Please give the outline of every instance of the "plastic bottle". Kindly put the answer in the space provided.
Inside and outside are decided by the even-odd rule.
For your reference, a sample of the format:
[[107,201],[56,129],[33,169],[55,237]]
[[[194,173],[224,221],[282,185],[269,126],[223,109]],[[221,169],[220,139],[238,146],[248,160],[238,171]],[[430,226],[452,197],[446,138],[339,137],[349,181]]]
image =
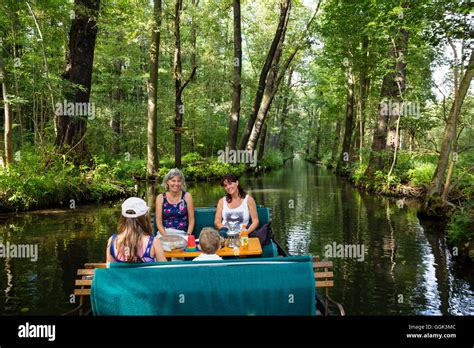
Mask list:
[[247,226],[244,224],[240,233],[241,239],[241,244],[243,248],[244,249],[248,249],[249,241],[249,236],[248,238],[249,232],[248,234]]

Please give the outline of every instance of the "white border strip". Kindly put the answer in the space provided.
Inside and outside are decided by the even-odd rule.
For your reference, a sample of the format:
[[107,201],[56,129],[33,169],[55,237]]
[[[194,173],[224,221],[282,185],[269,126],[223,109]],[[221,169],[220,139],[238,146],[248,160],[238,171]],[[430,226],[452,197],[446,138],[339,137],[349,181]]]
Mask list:
[[212,266],[228,266],[249,265],[272,264],[286,264],[297,263],[294,261],[266,261],[262,262],[245,262],[233,263],[229,262],[219,263],[197,263],[181,264],[159,265],[148,266],[128,267],[112,267],[108,269],[124,269],[122,268],[131,269],[137,269],[160,268],[165,268],[188,267]]

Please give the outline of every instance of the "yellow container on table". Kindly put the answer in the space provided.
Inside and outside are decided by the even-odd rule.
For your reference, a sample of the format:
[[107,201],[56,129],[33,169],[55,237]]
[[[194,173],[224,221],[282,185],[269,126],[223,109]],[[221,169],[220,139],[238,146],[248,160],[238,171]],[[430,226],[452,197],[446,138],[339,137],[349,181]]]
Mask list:
[[247,226],[244,224],[240,233],[241,240],[241,244],[243,248],[244,249],[248,249],[249,241],[249,236],[248,238],[249,233],[247,229]]

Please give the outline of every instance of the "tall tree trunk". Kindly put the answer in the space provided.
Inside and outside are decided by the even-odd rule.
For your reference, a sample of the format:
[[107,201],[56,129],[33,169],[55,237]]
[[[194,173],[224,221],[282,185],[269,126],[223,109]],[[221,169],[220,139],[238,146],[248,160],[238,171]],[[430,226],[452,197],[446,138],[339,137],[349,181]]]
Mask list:
[[342,122],[341,120],[337,120],[336,127],[334,135],[334,140],[332,149],[332,153],[331,157],[333,164],[336,160],[339,146],[339,140],[342,126]]
[[305,107],[305,110],[307,113],[309,117],[309,119],[307,133],[306,149],[305,152],[306,156],[310,156],[309,155],[311,151],[311,141],[314,134],[312,134],[312,129],[314,125],[314,114],[312,108],[306,109]]
[[400,121],[402,113],[401,109],[400,111],[399,109],[398,119],[397,117],[393,139],[393,150],[394,148],[392,161],[387,177],[387,185],[389,185],[391,176],[392,173],[397,160],[398,149],[401,143],[400,142],[401,129],[400,128]]
[[241,30],[241,11],[240,0],[233,0],[234,45],[234,59],[233,64],[234,68],[233,75],[233,87],[232,98],[231,117],[229,127],[228,144],[230,149],[236,149],[239,124],[240,112],[241,86],[242,45]]
[[182,117],[184,110],[184,106],[182,101],[182,97],[180,92],[182,75],[181,52],[180,23],[180,18],[182,6],[182,0],[175,0],[175,48],[174,59],[173,74],[175,82],[175,127],[174,131],[175,143],[175,167],[181,168],[181,139]]
[[183,131],[182,124],[183,126],[183,115],[185,111],[184,104],[182,100],[182,94],[184,89],[191,80],[192,80],[196,70],[196,66],[192,67],[192,71],[190,76],[183,84],[182,77],[182,60],[180,28],[180,19],[182,7],[182,0],[176,0],[175,5],[175,18],[174,22],[175,32],[175,48],[173,70],[173,77],[175,81],[175,125],[174,129],[175,143],[175,167],[182,168],[181,157],[182,150],[181,147],[181,135]]
[[[122,61],[118,58],[114,63],[113,69],[116,80],[116,86],[114,86],[114,90],[112,92],[112,100],[115,106],[119,107],[124,98],[124,91],[121,87],[120,79],[122,70]],[[114,137],[112,145],[112,150],[113,154],[118,155],[120,151],[120,144],[121,122],[121,115],[120,111],[114,108],[110,122],[110,126],[114,133]]]
[[[194,16],[194,14],[192,18],[191,31],[191,42],[192,46],[191,59],[191,63],[192,67],[197,66],[197,38],[196,21]],[[194,13],[196,13],[199,2],[199,0],[192,0],[193,9]],[[194,81],[196,76],[195,74],[192,78],[193,82]]]
[[409,153],[410,153],[414,150],[415,136],[415,131],[410,130],[409,133]]
[[265,123],[263,127],[262,133],[263,135],[261,139],[259,144],[257,160],[260,162],[263,159],[264,155],[265,148],[265,144],[267,140],[267,123]]
[[[452,179],[453,174],[454,172],[454,168],[456,161],[456,159],[452,158],[449,164],[448,170],[445,183],[444,184],[443,191],[441,197],[443,202],[447,201],[449,193],[450,193],[450,186]],[[454,150],[456,154],[457,151],[457,142],[454,146]]]
[[289,95],[291,87],[291,83],[294,69],[291,66],[288,71],[288,75],[287,80],[286,87],[283,93],[283,103],[281,113],[281,118],[279,128],[275,142],[275,147],[279,147],[279,145],[281,138],[282,133],[287,119],[289,108],[291,104],[289,100]]
[[[282,53],[285,36],[289,18],[289,8],[285,20],[281,37],[273,58],[271,63],[271,67],[269,71],[265,85],[265,89],[262,97],[259,109],[246,146],[246,150],[253,151],[257,144],[261,131],[262,127],[271,105],[274,97],[283,78],[293,59],[306,41],[306,37],[313,21],[319,9],[320,2],[318,2],[315,12],[308,22],[305,30],[299,42],[286,60],[284,64],[280,67],[279,63]],[[289,2],[287,6],[291,6]]]
[[4,63],[3,58],[3,52],[2,41],[0,41],[0,82],[2,86],[2,91],[4,106],[4,137],[5,159],[5,166],[9,166],[13,161],[13,154],[12,131],[12,125],[13,121],[12,117],[11,106],[8,96],[8,86],[6,72]]
[[50,93],[51,107],[55,109],[54,97],[50,79],[49,74],[49,69],[48,62],[46,54],[46,50],[45,46],[41,29],[35,13],[34,12],[29,2],[30,1],[25,1],[26,4],[34,21],[36,28],[38,32],[41,49],[43,59],[44,67],[44,71],[48,88]]
[[369,44],[369,40],[367,36],[364,36],[362,43],[362,47],[363,61],[362,66],[359,77],[359,96],[357,106],[357,125],[355,133],[354,148],[353,154],[354,156],[358,155],[359,162],[361,165],[363,160],[362,155],[363,144],[365,129],[365,109],[368,92],[370,81],[367,75],[368,64],[369,54],[368,48]]
[[252,129],[251,135],[247,144],[246,150],[251,151],[255,150],[257,144],[261,133],[262,127],[265,121],[266,116],[273,100],[276,90],[274,86],[275,82],[272,78],[271,81],[265,91],[260,108],[257,115],[257,118]]
[[280,14],[278,26],[270,48],[267,54],[266,59],[261,71],[253,106],[252,113],[249,118],[248,122],[241,139],[240,144],[240,149],[245,149],[249,139],[261,105],[263,96],[267,85],[266,82],[272,63],[274,60],[278,45],[280,44],[281,38],[284,34],[286,30],[286,26],[288,19],[288,14],[291,3],[291,0],[285,0],[284,2],[280,2]]
[[[17,34],[20,29],[21,31],[20,25],[18,3],[14,2],[14,10],[12,14],[12,28],[13,50],[13,56],[15,63],[20,61],[20,51],[21,45],[18,44],[17,39]],[[20,133],[19,135],[20,139],[20,143],[23,144],[23,140],[24,126],[23,116],[21,104],[17,104],[15,107],[15,111],[16,117],[18,121]],[[14,83],[15,95],[17,98],[20,97],[18,80],[18,75],[15,68],[13,72],[14,76]]]
[[273,121],[273,131],[271,132],[271,136],[269,141],[270,143],[269,145],[274,149],[278,148],[277,147],[278,136],[280,132],[278,129],[281,121],[281,97],[280,99],[278,95],[274,98],[276,99],[275,104],[275,111]]
[[194,128],[191,132],[191,140],[190,138],[191,142],[190,144],[191,150],[191,152],[196,152],[196,142],[195,131]]
[[318,109],[317,115],[317,125],[316,138],[316,142],[313,155],[313,161],[318,161],[319,159],[319,154],[321,139],[321,109]]
[[[448,196],[450,191],[450,186],[454,169],[455,164],[457,160],[458,144],[458,140],[462,132],[463,128],[461,128],[454,142],[453,149],[454,147],[454,152],[449,164],[448,170],[442,194],[441,196],[442,202],[446,202],[448,200]],[[448,41],[453,51],[454,57],[453,71],[454,79],[454,91],[457,91],[459,88],[459,75],[458,60],[458,56],[456,48],[453,42],[449,38]],[[461,62],[461,73],[462,71],[462,60]]]
[[275,51],[269,72],[266,79],[264,91],[257,114],[257,116],[253,125],[246,147],[246,151],[254,151],[257,145],[266,116],[267,115],[278,88],[278,86],[288,66],[282,67],[279,75],[279,64],[281,56],[283,52],[283,48],[290,11],[288,10],[279,44],[278,45]]
[[155,176],[159,168],[158,141],[158,128],[157,99],[158,77],[159,58],[160,38],[161,23],[162,19],[161,15],[162,5],[162,0],[154,0],[154,10],[153,14],[154,18],[152,26],[152,33],[150,51],[150,77],[147,84],[148,103],[147,148],[147,171],[150,176]]
[[391,64],[388,68],[389,72],[385,75],[382,83],[377,124],[374,134],[372,145],[372,152],[369,159],[369,163],[365,174],[371,179],[377,170],[383,170],[385,166],[385,161],[384,150],[386,149],[387,137],[387,131],[392,102],[400,104],[403,99],[403,93],[405,89],[406,63],[405,58],[408,45],[409,33],[406,29],[401,29],[392,43],[389,51],[389,55]]
[[459,85],[459,89],[454,91],[454,101],[450,110],[448,121],[445,128],[442,140],[440,154],[438,158],[437,166],[430,186],[427,193],[426,202],[428,207],[438,205],[439,203],[437,198],[442,194],[443,188],[444,177],[448,164],[449,158],[454,141],[456,137],[456,129],[461,108],[470,85],[472,79],[474,75],[474,50],[471,49],[471,52],[469,62]]
[[350,152],[351,142],[353,130],[354,108],[354,78],[352,68],[352,66],[349,66],[348,71],[348,91],[346,107],[345,129],[344,134],[342,148],[341,152],[337,166],[337,172],[344,175],[348,168],[350,161]]
[[[72,88],[67,90],[66,94],[66,101],[75,105],[89,105],[95,44],[98,29],[97,22],[100,4],[100,0],[75,0],[75,18],[73,19],[69,35],[69,55],[67,65],[63,77],[73,86],[77,85],[81,88]],[[66,146],[70,147],[68,152],[73,150],[76,156],[76,160],[81,161],[88,159],[89,155],[84,139],[87,125],[87,118],[82,115],[61,115],[55,114],[57,134],[55,141],[55,145],[62,149]]]

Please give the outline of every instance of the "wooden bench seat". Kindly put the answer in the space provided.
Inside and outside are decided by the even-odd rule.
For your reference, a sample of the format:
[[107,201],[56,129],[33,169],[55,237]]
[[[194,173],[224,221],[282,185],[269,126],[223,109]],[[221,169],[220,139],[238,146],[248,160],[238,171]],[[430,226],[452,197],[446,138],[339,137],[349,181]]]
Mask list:
[[346,315],[342,305],[335,301],[330,298],[328,293],[330,288],[334,287],[334,283],[333,262],[331,261],[320,261],[318,256],[313,257],[313,269],[315,277],[316,285],[316,289],[323,289],[324,293],[322,297],[324,302],[323,307],[317,309],[324,315],[329,315],[329,303],[334,305],[338,308],[340,316]]

